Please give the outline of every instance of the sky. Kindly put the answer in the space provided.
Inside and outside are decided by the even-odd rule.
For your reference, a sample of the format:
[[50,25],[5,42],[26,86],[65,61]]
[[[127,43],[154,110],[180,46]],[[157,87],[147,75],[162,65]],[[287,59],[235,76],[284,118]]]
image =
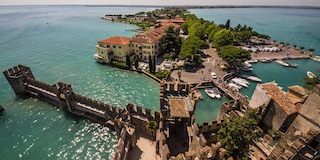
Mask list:
[[320,7],[320,0],[0,0],[0,5],[73,5],[71,4],[78,5],[276,5],[297,6],[316,6]]

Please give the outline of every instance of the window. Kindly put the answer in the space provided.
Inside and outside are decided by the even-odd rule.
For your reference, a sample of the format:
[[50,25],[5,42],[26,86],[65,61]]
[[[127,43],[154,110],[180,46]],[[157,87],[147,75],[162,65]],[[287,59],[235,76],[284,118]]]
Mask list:
[[120,49],[123,47],[119,46],[117,47]]
[[154,48],[154,46],[151,47]]
[[121,52],[119,52],[119,55],[121,55]]
[[142,52],[145,54],[146,54],[146,51]]
[[113,48],[116,48],[116,46],[113,46]]
[[110,45],[107,45],[107,48],[110,48]]
[[150,49],[150,46],[147,46],[148,49]]
[[143,44],[143,48],[146,48],[145,44],[144,46]]
[[148,53],[149,54],[151,54],[150,50]]
[[138,45],[136,43],[136,48],[138,48]]

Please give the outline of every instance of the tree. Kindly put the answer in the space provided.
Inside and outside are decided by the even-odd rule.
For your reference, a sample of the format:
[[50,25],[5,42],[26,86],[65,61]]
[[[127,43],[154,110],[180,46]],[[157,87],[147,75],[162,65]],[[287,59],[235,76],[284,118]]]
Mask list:
[[224,60],[231,66],[238,62],[242,62],[246,60],[250,59],[251,55],[251,53],[250,52],[236,47],[231,45],[227,45],[229,46],[225,46],[221,47],[218,53],[219,57],[220,57]]
[[183,23],[180,28],[181,28],[181,29],[184,33],[182,34],[187,35],[188,35],[188,24],[187,23]]
[[126,65],[130,68],[131,67],[131,63],[129,55],[126,55]]
[[137,69],[139,65],[138,62],[139,64],[138,59],[137,57],[134,62],[135,68]]
[[215,47],[219,49],[220,47],[232,44],[234,41],[234,37],[233,33],[229,30],[224,29],[219,31],[214,35],[214,42],[213,42]]
[[153,68],[151,56],[150,54],[148,59],[149,61],[149,70],[151,74],[153,70]]
[[314,48],[310,48],[309,47],[308,51],[312,52],[316,50]]
[[225,27],[227,29],[231,28],[230,27],[230,20],[229,18],[226,22]]
[[300,49],[303,50],[306,48],[303,46],[301,46]]
[[194,35],[189,35],[187,39],[182,43],[181,50],[179,56],[180,59],[192,58],[194,56],[201,50],[199,49],[203,49],[208,47],[208,44],[204,41],[202,40],[198,37]]
[[261,134],[260,133],[256,131],[258,124],[261,119],[261,117],[258,111],[254,110],[250,110],[242,117],[233,117],[229,118],[229,120],[224,121],[221,128],[219,129],[218,134],[218,140],[227,151],[227,152],[226,156],[230,157],[231,156],[236,159],[242,159],[246,157],[245,155],[249,152],[249,145],[254,143],[253,142],[253,141],[258,139],[259,138]]
[[156,122],[154,121],[149,121],[149,122],[146,126],[147,130],[151,130],[152,134],[152,137],[154,135],[154,131],[156,130],[158,126]]
[[156,59],[154,55],[152,58],[152,62],[153,68],[152,69],[152,73],[155,74],[156,68]]
[[180,52],[181,44],[181,39],[178,34],[178,33],[174,31],[174,27],[172,26],[170,26],[166,32],[166,36],[165,34],[161,39],[161,48],[164,53],[168,53],[173,52],[177,54]]

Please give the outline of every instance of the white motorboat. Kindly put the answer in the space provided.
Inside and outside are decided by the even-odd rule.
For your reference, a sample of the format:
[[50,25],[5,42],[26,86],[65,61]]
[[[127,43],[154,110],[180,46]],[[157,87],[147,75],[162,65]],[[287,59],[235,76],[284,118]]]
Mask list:
[[253,66],[249,63],[250,62],[245,61],[243,64],[243,66],[248,67],[249,68]]
[[320,62],[320,56],[315,56],[311,58],[313,60],[317,62]]
[[101,63],[105,63],[105,60],[104,62],[103,57],[99,56],[98,54],[94,54],[94,58],[97,62]]
[[245,61],[245,63],[251,63],[249,64],[253,63],[257,63],[258,61],[259,60],[252,59],[250,60]]
[[240,69],[243,71],[250,71],[254,70],[250,67],[245,66]]
[[243,74],[241,74],[240,77],[243,78],[253,81],[257,82],[261,82],[262,80],[259,78],[254,76]]
[[245,82],[241,80],[235,78],[231,80],[233,82],[242,86],[247,87],[248,87],[248,84]]
[[275,62],[283,66],[288,67],[290,66],[288,63],[282,60],[276,60]]
[[313,73],[309,71],[307,71],[307,76],[310,78],[317,78],[317,76]]
[[236,89],[234,90],[239,91],[242,87],[238,85],[233,83],[229,83],[228,86],[231,88]]
[[245,79],[236,77],[237,78],[232,78],[234,79],[242,82],[249,85],[249,82],[246,80]]
[[209,88],[205,89],[206,94],[210,97],[213,98],[221,99],[219,98],[221,98],[221,94],[220,96],[221,92],[217,89],[219,88]]
[[269,58],[265,58],[258,60],[263,63],[267,63],[273,61]]

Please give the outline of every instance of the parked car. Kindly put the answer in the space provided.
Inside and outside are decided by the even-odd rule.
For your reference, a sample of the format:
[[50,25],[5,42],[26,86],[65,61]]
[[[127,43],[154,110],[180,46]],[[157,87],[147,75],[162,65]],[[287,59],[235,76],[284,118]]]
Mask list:
[[216,80],[217,76],[215,72],[211,72],[211,75],[214,80],[215,78]]

